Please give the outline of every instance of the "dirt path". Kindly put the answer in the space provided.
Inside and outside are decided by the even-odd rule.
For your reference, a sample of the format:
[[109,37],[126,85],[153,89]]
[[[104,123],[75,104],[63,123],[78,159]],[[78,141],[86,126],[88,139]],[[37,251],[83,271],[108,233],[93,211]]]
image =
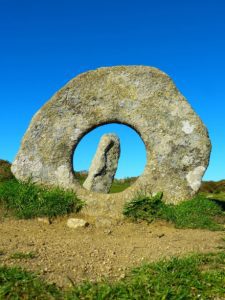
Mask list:
[[[124,277],[126,270],[132,267],[140,265],[143,261],[154,261],[175,255],[181,255],[193,252],[203,252],[218,251],[218,249],[225,246],[225,241],[221,239],[225,237],[224,232],[213,232],[205,230],[181,230],[175,229],[172,225],[161,222],[157,222],[153,224],[140,223],[136,224],[127,222],[121,222],[117,224],[110,224],[97,228],[94,224],[94,220],[89,219],[90,224],[87,228],[71,229],[66,226],[67,218],[58,219],[49,225],[35,220],[26,220],[0,219],[0,220],[0,251],[4,253],[0,257],[0,264],[5,264],[9,266],[18,265],[30,270],[38,272],[46,279],[50,282],[54,282],[63,287],[71,285],[71,281],[75,283],[88,279],[95,281],[105,276],[113,280]],[[16,252],[34,252],[37,256],[32,259],[13,259],[9,257]]]

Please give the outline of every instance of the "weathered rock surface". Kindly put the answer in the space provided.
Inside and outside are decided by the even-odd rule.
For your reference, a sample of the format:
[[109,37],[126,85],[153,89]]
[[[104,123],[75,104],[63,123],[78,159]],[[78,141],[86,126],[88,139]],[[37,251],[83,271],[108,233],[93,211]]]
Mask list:
[[100,141],[96,152],[91,164],[89,171],[88,176],[83,185],[86,189],[91,190],[97,192],[108,193],[110,189],[117,169],[120,152],[120,140],[116,134],[106,134],[102,136]]
[[[172,80],[163,72],[155,68],[140,66],[120,66],[103,68],[81,74],[73,79],[54,95],[35,115],[23,139],[21,147],[12,166],[12,170],[17,179],[26,180],[30,178],[35,182],[75,189],[79,198],[86,200],[87,205],[85,209],[87,213],[94,215],[103,215],[120,216],[125,202],[133,198],[137,191],[149,191],[153,193],[162,191],[164,195],[163,200],[169,203],[177,203],[194,195],[200,186],[201,179],[208,165],[211,146],[207,130],[200,119],[193,110],[186,100],[177,89]],[[147,157],[147,162],[144,172],[130,188],[118,194],[102,194],[89,191],[80,186],[74,175],[71,161],[74,150],[81,138],[88,132],[98,126],[114,122],[125,124],[135,129],[140,135],[146,147]]]
[[48,224],[48,225],[52,224],[52,220],[50,218],[46,217],[39,217],[38,216],[37,221],[40,222],[44,224]]
[[71,228],[75,229],[80,227],[84,227],[88,226],[88,222],[83,219],[73,218],[69,218],[67,221],[67,225],[70,229]]

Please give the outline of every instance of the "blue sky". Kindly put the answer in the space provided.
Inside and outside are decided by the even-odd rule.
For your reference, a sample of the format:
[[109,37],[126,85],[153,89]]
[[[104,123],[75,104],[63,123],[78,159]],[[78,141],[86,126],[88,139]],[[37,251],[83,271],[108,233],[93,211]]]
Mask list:
[[[0,158],[12,161],[18,151],[21,139],[26,130],[33,115],[50,97],[70,79],[82,72],[102,66],[121,65],[147,65],[159,68],[171,76],[178,87],[208,128],[213,147],[209,168],[206,173],[205,179],[219,180],[225,177],[225,58],[225,0],[193,0],[183,1],[173,0],[149,1],[115,0],[111,1],[93,0],[40,0],[36,1],[24,0],[0,0],[0,36],[1,40],[0,55],[0,99],[1,103],[0,118]],[[138,150],[134,146],[134,155]],[[124,175],[127,171],[125,166],[123,171]]]

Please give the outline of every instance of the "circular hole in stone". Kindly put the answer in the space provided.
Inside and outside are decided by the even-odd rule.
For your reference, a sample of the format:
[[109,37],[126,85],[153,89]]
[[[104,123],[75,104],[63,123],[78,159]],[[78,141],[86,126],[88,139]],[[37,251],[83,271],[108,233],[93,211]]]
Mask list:
[[94,157],[100,141],[101,137],[105,134],[111,133],[115,133],[119,137],[120,141],[120,157],[118,163],[118,165],[113,182],[111,187],[109,193],[114,193],[121,192],[127,188],[135,182],[139,176],[143,173],[146,163],[146,151],[145,146],[143,141],[137,132],[130,127],[126,125],[114,123],[110,123],[112,124],[103,125],[96,128],[91,131],[84,136],[78,144],[75,150],[73,157],[73,167],[75,176],[82,186],[88,175],[88,171]]

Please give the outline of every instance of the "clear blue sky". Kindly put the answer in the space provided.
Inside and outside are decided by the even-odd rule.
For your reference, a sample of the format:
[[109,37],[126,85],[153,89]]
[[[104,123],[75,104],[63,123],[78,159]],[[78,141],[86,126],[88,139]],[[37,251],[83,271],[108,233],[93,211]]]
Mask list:
[[163,0],[159,1],[145,0],[134,1],[120,0],[105,1],[99,0],[40,0],[36,1],[26,0],[0,0],[0,36],[1,40],[0,53],[0,99],[1,103],[0,118],[0,158],[12,161],[18,151],[20,142],[34,113],[60,88],[70,79],[82,72],[102,66],[121,65],[143,65],[154,66],[164,71],[172,77],[178,87],[201,118],[208,128],[213,146],[210,164],[204,179],[220,180],[225,177],[225,0],[219,0]]

